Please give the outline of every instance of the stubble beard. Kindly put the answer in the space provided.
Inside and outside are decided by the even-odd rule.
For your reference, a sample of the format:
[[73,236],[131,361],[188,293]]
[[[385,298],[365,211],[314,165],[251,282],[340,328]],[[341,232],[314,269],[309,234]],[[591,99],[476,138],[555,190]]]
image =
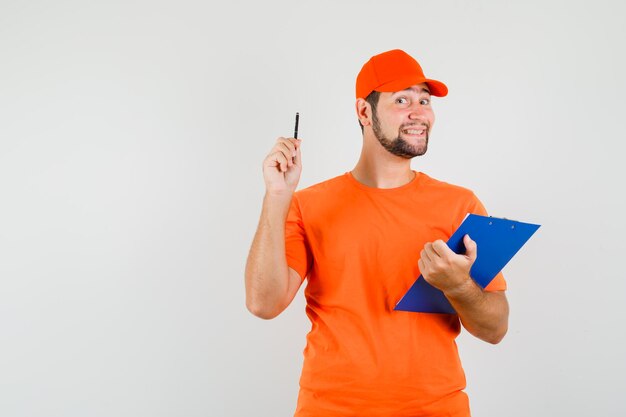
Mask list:
[[398,132],[398,136],[394,139],[390,139],[383,134],[377,114],[377,112],[373,112],[372,129],[376,138],[385,149],[392,154],[406,159],[410,159],[425,154],[427,150],[429,137],[428,127],[426,126],[426,132],[425,143],[423,147],[414,146],[400,137],[401,131]]

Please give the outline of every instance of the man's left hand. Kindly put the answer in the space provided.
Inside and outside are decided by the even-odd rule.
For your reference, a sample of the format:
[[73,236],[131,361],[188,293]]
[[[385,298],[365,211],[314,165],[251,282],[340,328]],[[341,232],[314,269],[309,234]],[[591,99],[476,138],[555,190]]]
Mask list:
[[452,251],[443,240],[437,240],[431,243],[426,243],[420,254],[421,259],[417,262],[422,275],[427,282],[445,293],[460,291],[468,284],[471,283],[470,270],[477,256],[477,244],[466,234],[463,241],[466,248],[466,254],[457,254]]

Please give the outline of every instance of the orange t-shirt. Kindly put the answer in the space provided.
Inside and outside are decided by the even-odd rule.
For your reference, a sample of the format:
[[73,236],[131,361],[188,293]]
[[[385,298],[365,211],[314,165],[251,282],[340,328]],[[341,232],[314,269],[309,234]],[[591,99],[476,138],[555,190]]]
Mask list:
[[[357,416],[470,416],[464,376],[455,340],[460,331],[458,315],[416,313],[392,310],[419,275],[418,260],[425,243],[440,239],[447,240],[468,213],[486,215],[484,207],[471,191],[433,179],[421,172],[407,185],[391,189],[371,188],[360,183],[349,173],[294,193],[286,225],[286,253],[289,266],[308,279],[305,294],[307,303],[306,312],[313,326],[307,336],[296,417]],[[486,290],[506,290],[504,279],[500,273]]]

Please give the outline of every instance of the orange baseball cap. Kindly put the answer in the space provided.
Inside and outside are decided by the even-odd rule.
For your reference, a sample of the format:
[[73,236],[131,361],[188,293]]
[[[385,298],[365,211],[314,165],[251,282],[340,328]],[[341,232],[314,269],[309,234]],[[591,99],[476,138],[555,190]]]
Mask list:
[[356,98],[366,98],[372,91],[385,92],[393,92],[400,91],[416,84],[426,83],[430,89],[431,95],[436,96],[443,97],[447,95],[448,89],[446,85],[439,81],[426,78],[421,67],[417,61],[405,52],[399,49],[395,49],[373,56],[363,66],[357,77],[356,84]]

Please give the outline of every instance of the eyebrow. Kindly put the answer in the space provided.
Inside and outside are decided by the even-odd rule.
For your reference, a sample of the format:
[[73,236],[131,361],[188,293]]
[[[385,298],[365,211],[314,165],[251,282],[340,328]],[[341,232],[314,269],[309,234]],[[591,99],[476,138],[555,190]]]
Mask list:
[[426,93],[430,95],[431,94],[429,90],[426,88],[421,88],[417,89],[413,87],[409,87],[409,88],[396,92],[395,94],[410,92],[422,93],[422,92]]

